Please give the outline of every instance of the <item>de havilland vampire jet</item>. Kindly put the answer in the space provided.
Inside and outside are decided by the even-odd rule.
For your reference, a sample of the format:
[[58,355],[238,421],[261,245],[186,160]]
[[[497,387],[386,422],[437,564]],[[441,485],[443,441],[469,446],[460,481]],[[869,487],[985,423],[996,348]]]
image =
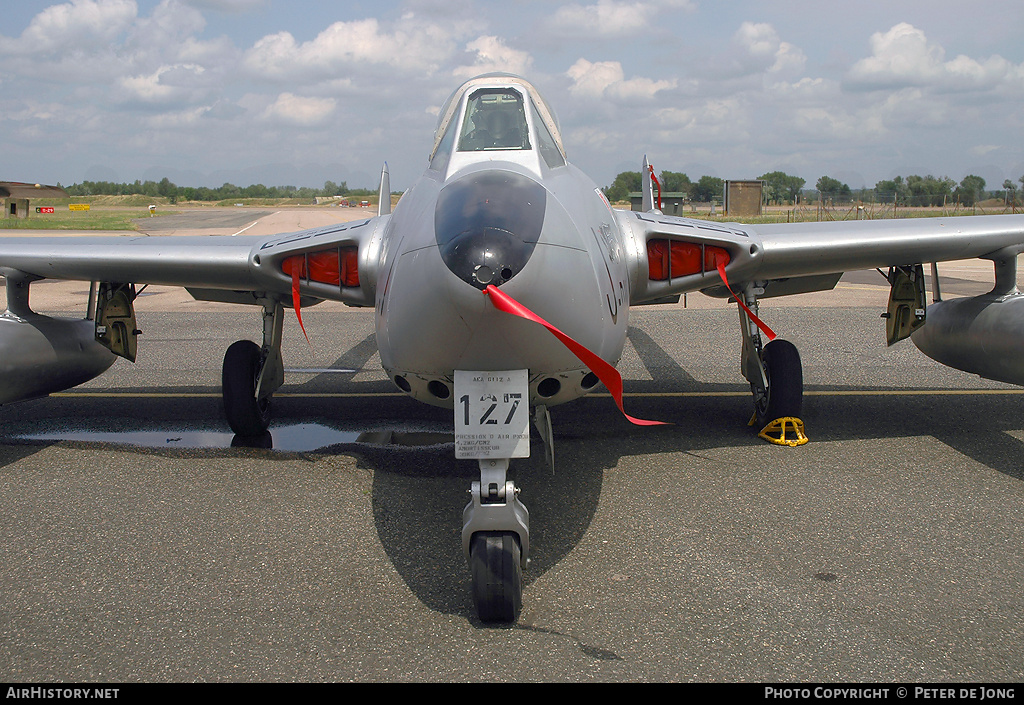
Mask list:
[[[603,381],[621,406],[621,381],[614,369],[625,346],[630,306],[675,300],[691,290],[738,301],[742,374],[750,382],[758,427],[800,417],[802,368],[795,346],[773,335],[755,316],[759,299],[833,288],[843,271],[886,267],[892,287],[887,324],[890,344],[913,333],[915,344],[939,362],[993,379],[1024,385],[1024,296],[1016,291],[1016,258],[1024,248],[1024,215],[764,225],[750,226],[665,216],[656,208],[649,178],[644,181],[644,209],[636,212],[613,210],[599,188],[568,162],[554,113],[531,84],[515,75],[487,75],[467,81],[454,92],[442,109],[426,171],[391,212],[387,171],[382,174],[380,213],[370,219],[269,237],[0,238],[0,273],[7,278],[7,310],[0,318],[0,403],[38,397],[85,382],[107,370],[116,354],[135,360],[137,334],[133,303],[137,284],[179,285],[199,299],[262,306],[262,345],[246,340],[229,346],[223,362],[223,399],[229,424],[238,435],[260,435],[270,423],[270,397],[284,382],[281,342],[284,311],[328,300],[375,308],[376,337],[383,369],[398,388],[419,401],[454,409],[456,457],[477,459],[481,473],[463,517],[463,539],[479,616],[486,621],[515,621],[521,606],[521,573],[529,552],[529,516],[506,473],[510,458],[528,456],[530,416],[551,447],[548,408],[584,395]],[[995,262],[995,288],[987,295],[932,304],[926,314],[923,263],[981,257]],[[53,319],[31,312],[28,293],[31,282],[44,278],[90,281],[95,291],[86,320]]]

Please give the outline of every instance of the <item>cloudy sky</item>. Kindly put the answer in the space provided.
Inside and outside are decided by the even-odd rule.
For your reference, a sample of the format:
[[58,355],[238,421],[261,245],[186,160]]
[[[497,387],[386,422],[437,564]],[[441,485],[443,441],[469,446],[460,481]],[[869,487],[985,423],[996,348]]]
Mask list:
[[0,179],[69,184],[85,179],[123,181],[168,178],[180,185],[261,184],[321,186],[325,180],[371,186],[387,160],[395,189],[407,189],[425,166],[439,107],[461,80],[486,71],[507,70],[532,79],[558,114],[570,159],[603,186],[622,170],[637,170],[645,152],[657,168],[740,180],[778,169],[814,181],[826,174],[857,188],[897,175],[983,176],[991,189],[1024,175],[1024,8],[1020,0],[991,0],[975,4],[930,0],[791,1],[787,0],[501,0],[309,0],[20,0],[5,4],[0,39]]

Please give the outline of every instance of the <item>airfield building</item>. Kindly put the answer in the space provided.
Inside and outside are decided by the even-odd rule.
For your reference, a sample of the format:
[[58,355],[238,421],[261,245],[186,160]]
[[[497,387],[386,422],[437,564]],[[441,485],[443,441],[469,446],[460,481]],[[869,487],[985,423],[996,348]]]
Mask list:
[[4,215],[8,218],[27,218],[30,211],[30,198],[70,198],[69,194],[61,187],[17,182],[0,182],[0,198],[4,198]]

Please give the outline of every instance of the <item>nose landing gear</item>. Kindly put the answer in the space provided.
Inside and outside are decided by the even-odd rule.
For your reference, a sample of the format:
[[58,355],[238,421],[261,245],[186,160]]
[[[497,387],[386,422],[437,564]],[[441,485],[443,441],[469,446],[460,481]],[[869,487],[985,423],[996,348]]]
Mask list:
[[473,535],[470,552],[470,565],[472,574],[474,602],[480,619],[485,622],[515,622],[521,610],[522,602],[522,555],[518,537],[514,532],[480,532]]
[[471,569],[473,598],[480,620],[486,622],[516,622],[522,605],[522,571],[526,567],[529,550],[529,512],[518,498],[518,490],[513,481],[505,480],[509,459],[478,459],[482,479],[471,486],[471,500],[465,509],[462,535],[464,551]]

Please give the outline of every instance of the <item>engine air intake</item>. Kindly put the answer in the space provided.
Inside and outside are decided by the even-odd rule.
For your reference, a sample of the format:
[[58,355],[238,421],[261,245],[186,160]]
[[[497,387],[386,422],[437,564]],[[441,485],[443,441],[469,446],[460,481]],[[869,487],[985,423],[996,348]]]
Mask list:
[[724,248],[683,241],[662,239],[652,239],[647,242],[649,273],[649,279],[653,281],[662,281],[684,276],[716,271],[718,262],[726,264],[730,261],[730,255]]
[[351,287],[359,287],[358,258],[358,251],[356,247],[340,247],[338,248],[289,256],[283,260],[281,266],[283,273],[292,276],[296,274],[301,278],[310,281],[338,286]]

